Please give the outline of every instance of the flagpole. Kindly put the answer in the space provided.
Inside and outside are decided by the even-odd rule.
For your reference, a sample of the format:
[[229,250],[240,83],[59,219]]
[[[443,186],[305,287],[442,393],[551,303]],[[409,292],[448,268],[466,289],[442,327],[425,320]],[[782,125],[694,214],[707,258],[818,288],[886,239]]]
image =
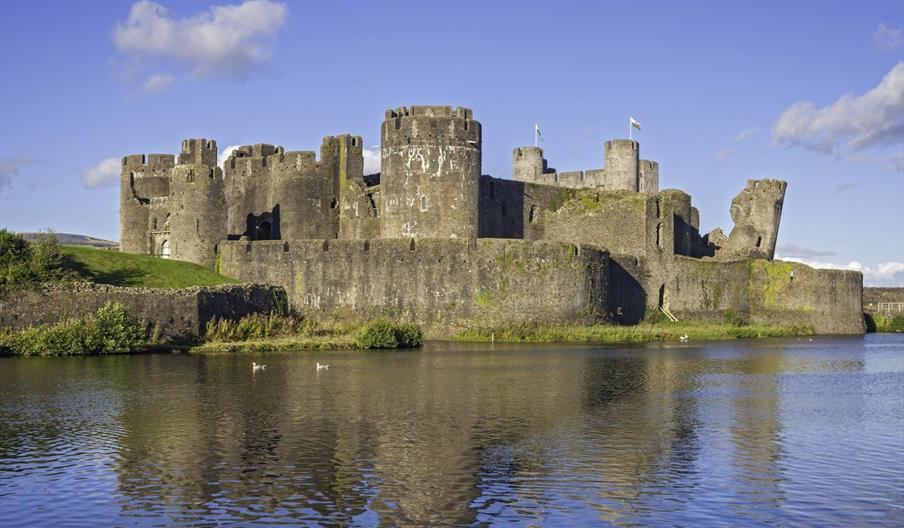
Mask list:
[[633,140],[633,125],[630,120],[630,117],[629,119],[629,140]]

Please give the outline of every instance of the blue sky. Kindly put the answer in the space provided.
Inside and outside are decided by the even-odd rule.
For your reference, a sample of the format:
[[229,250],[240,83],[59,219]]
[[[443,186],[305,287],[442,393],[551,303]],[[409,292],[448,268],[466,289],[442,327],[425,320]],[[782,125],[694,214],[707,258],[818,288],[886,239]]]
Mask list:
[[157,2],[95,1],[58,3],[40,12],[29,2],[0,1],[0,225],[16,231],[51,229],[118,239],[118,193],[112,160],[131,153],[176,152],[182,137],[211,137],[221,147],[267,141],[294,150],[318,150],[322,136],[347,132],[362,135],[367,146],[379,144],[379,126],[386,108],[415,104],[447,104],[473,108],[484,129],[484,174],[510,178],[512,148],[531,143],[534,121],[542,127],[546,156],[559,171],[599,168],[604,139],[626,136],[629,115],[644,123],[639,138],[643,157],[660,161],[661,185],[689,191],[701,213],[701,230],[730,229],[729,203],[748,178],[783,178],[789,182],[779,239],[780,256],[863,270],[868,284],[904,285],[904,53],[901,48],[904,8],[900,0],[858,3],[856,9],[848,2],[454,2],[380,2],[368,3],[231,1],[213,2],[161,0]]

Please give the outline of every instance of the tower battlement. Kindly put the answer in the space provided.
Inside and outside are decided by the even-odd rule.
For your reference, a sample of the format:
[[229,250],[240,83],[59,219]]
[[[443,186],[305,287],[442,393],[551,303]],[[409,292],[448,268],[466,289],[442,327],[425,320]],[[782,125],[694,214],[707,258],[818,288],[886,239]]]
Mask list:
[[387,110],[385,114],[386,118],[381,127],[382,148],[407,145],[428,144],[449,145],[480,149],[482,138],[480,122],[473,120],[473,113],[470,109],[445,106],[414,106]]
[[446,106],[411,106],[385,110],[385,120],[404,117],[455,118],[473,120],[473,112],[470,108]]
[[178,164],[200,164],[212,166],[217,165],[217,146],[216,141],[203,138],[198,138],[194,139],[186,139],[182,141],[181,151],[178,160]]
[[172,169],[175,163],[175,156],[170,154],[136,154],[126,156],[122,158],[122,167],[136,173],[136,177],[142,176],[146,173],[156,171]]

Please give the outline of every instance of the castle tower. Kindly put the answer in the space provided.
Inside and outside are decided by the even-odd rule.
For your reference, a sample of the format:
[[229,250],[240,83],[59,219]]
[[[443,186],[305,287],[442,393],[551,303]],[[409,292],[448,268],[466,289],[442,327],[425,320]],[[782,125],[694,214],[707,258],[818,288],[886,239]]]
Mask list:
[[611,190],[625,190],[638,191],[639,159],[639,146],[638,141],[619,139],[604,142],[604,151],[607,188]]
[[278,209],[274,212],[271,165],[268,161],[272,155],[283,155],[284,147],[268,144],[243,145],[234,150],[224,164],[225,191],[228,211],[227,218],[227,233],[230,238],[248,236],[254,239],[271,239],[280,238],[281,227]]
[[222,169],[216,166],[216,142],[200,139],[183,141],[183,152],[179,156],[180,164],[173,169],[170,185],[171,237],[169,244],[172,258],[187,261],[214,268],[216,261],[216,245],[226,237],[227,210]]
[[555,183],[554,181],[550,182],[545,181],[543,176],[546,174],[548,168],[547,163],[543,156],[543,150],[539,147],[518,147],[513,150],[513,180],[518,181],[534,183]]
[[481,171],[481,124],[473,119],[471,109],[444,106],[412,106],[387,111],[381,129],[381,189],[383,210],[380,214],[382,237],[387,238],[415,237],[430,238],[473,238],[477,236],[478,214],[478,188]]
[[171,155],[159,154],[144,155],[140,154],[123,157],[120,181],[120,250],[127,253],[144,254],[154,254],[151,244],[150,230],[153,229],[149,203],[154,198],[163,198],[169,196],[169,184],[175,158]]

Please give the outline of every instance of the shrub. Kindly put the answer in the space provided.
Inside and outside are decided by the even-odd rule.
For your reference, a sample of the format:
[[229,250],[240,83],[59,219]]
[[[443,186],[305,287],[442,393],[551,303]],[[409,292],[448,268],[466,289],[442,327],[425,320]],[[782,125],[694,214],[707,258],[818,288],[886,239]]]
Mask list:
[[396,332],[396,336],[399,348],[411,348],[420,347],[423,342],[423,333],[420,327],[411,323],[402,323],[397,325]]
[[378,321],[365,325],[360,331],[358,335],[357,342],[360,348],[372,349],[387,348],[397,348],[399,343],[396,336],[395,329],[389,321],[383,320]]
[[875,314],[864,314],[868,332],[904,332],[904,315],[897,315],[893,317],[888,317],[879,313]]
[[8,231],[0,228],[0,292],[35,283],[65,280],[72,275],[64,269],[64,258],[55,235],[51,232],[46,232],[37,241],[30,243],[20,235]]
[[93,322],[97,330],[98,343],[91,343],[91,350],[101,353],[133,352],[142,349],[146,343],[145,331],[140,321],[126,310],[123,305],[116,303],[108,302],[96,312]]
[[0,335],[0,351],[7,354],[30,356],[49,356],[95,354],[128,353],[142,350],[146,343],[144,330],[140,322],[120,304],[108,302],[93,314],[79,318],[27,328],[17,332],[10,332]]
[[421,346],[423,337],[422,330],[417,325],[409,323],[395,323],[381,319],[361,327],[357,337],[357,343],[360,348],[373,349],[400,348],[411,348]]

